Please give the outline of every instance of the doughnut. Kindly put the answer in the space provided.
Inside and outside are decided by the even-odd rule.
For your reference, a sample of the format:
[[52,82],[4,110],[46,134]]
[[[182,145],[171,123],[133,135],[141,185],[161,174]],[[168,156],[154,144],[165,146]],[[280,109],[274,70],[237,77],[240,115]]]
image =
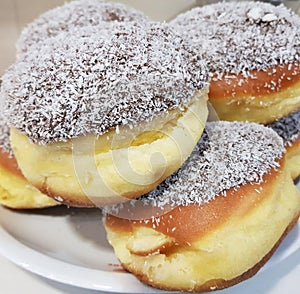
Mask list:
[[90,207],[125,201],[132,198],[136,198],[152,190],[167,177],[178,169],[191,153],[202,133],[208,114],[207,106],[208,92],[207,72],[202,60],[194,55],[193,51],[180,36],[166,24],[152,23],[142,25],[128,22],[117,23],[107,22],[98,26],[86,27],[71,33],[66,32],[45,41],[43,46],[36,50],[32,50],[7,70],[3,77],[3,95],[6,102],[5,111],[11,126],[11,145],[20,169],[29,182],[48,195],[69,206]]
[[180,15],[172,21],[170,25],[181,33],[184,38],[193,43],[198,52],[204,53],[208,68],[210,77],[209,100],[218,115],[219,120],[256,122],[266,124],[286,116],[300,108],[300,17],[283,5],[275,6],[267,3],[242,1],[244,2],[224,2],[195,8]]
[[291,178],[285,163],[284,145],[282,139],[271,129],[255,123],[218,121],[220,122],[208,122],[203,135],[190,157],[177,172],[168,178],[153,191],[137,199],[104,208],[104,223],[107,233],[107,237],[123,267],[143,282],[155,287],[166,290],[202,292],[226,288],[253,276],[271,256],[281,242],[297,221],[300,211],[300,195]]
[[13,209],[27,209],[44,208],[58,205],[58,203],[51,198],[43,194],[26,180],[22,174],[11,151],[9,140],[9,128],[4,118],[2,113],[0,113],[0,204]]
[[267,126],[273,129],[279,136],[283,138],[285,147],[287,155],[287,164],[291,172],[292,178],[295,179],[300,175],[300,109],[291,114],[268,125]]
[[63,5],[50,10],[41,15],[31,23],[26,26],[22,31],[18,41],[17,42],[17,51],[21,54],[29,50],[31,47],[41,43],[47,38],[54,37],[62,32],[72,30],[86,26],[98,26],[102,21],[123,22],[135,21],[138,22],[145,22],[149,20],[143,13],[130,7],[128,7],[120,3],[105,2],[97,0],[80,0],[78,1],[72,1]]

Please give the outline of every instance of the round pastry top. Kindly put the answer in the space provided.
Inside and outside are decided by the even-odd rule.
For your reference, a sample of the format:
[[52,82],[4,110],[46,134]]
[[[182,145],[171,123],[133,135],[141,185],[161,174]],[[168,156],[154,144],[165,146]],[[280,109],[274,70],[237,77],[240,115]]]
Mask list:
[[86,26],[93,26],[105,21],[113,21],[118,22],[129,21],[144,22],[149,20],[142,12],[119,3],[104,2],[97,0],[80,0],[70,2],[56,8],[50,10],[40,16],[26,27],[22,32],[17,44],[17,48],[19,52],[27,51],[30,47],[44,41],[46,39],[57,35],[62,32]]
[[20,59],[4,74],[2,87],[6,102],[6,111],[12,126],[24,133],[33,141],[42,144],[67,140],[81,135],[90,134],[102,135],[112,128],[116,128],[122,125],[132,127],[143,121],[150,121],[157,115],[163,115],[173,109],[182,109],[190,104],[196,91],[207,86],[207,73],[203,61],[195,55],[190,46],[176,33],[165,24],[151,23],[142,26],[135,23],[125,22],[116,23],[106,22],[99,26],[87,27],[71,32],[62,33],[56,37],[48,39],[43,46],[35,50],[31,50]]
[[266,70],[278,64],[299,62],[300,56],[300,17],[291,10],[282,5],[276,6],[266,3],[256,2],[237,2],[222,2],[195,8],[187,12],[180,15],[171,22],[171,26],[180,31],[184,38],[192,42],[199,52],[205,52],[208,66],[210,73],[221,77],[226,73],[249,75],[249,71],[257,69],[260,70]]
[[[173,207],[181,205],[186,206],[192,204],[201,204],[206,203],[218,196],[226,196],[226,191],[232,188],[237,188],[242,185],[249,183],[253,185],[263,182],[263,176],[270,172],[271,169],[280,167],[278,161],[282,158],[284,151],[282,139],[271,129],[255,123],[233,122],[220,121],[207,123],[204,133],[190,157],[177,172],[169,177],[154,190],[138,199],[129,201],[130,206],[136,207],[138,202],[143,202],[143,206],[149,206],[161,208],[168,207]],[[114,214],[125,208],[123,203],[109,207],[104,208],[106,212]],[[128,202],[124,205],[128,207]]]
[[289,146],[293,144],[300,136],[300,109],[296,111],[274,122],[267,125],[267,126],[271,128],[282,138],[283,138],[285,146]]

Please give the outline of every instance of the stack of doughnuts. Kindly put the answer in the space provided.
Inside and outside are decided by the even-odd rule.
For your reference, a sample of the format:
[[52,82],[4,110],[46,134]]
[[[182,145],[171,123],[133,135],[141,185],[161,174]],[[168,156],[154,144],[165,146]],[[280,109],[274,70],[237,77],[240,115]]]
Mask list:
[[[299,136],[300,80],[300,20],[296,15],[282,6],[278,8],[258,2],[222,3],[194,9],[177,17],[171,24],[152,22],[140,12],[120,4],[92,0],[71,2],[45,13],[24,29],[17,44],[17,60],[3,75],[0,95],[5,103],[4,115],[0,120],[0,203],[13,208],[32,208],[63,204],[76,207],[99,207],[103,209],[107,237],[124,268],[147,284],[162,289],[179,291],[209,291],[229,287],[254,275],[270,257],[297,221],[300,213],[300,194],[292,181],[300,172]],[[209,99],[222,121],[207,123]]]
[[[275,6],[266,3],[242,1],[238,2],[218,3],[195,8],[178,16],[171,22],[171,26],[180,31],[183,37],[192,42],[200,54],[204,53],[210,76],[209,100],[221,120],[236,121],[250,121],[265,124],[272,124],[281,119],[294,120],[288,117],[300,110],[300,17],[283,5]],[[291,162],[298,161],[297,167],[293,168],[293,177],[300,175],[299,154],[299,145],[292,143],[295,149],[289,157]],[[297,132],[299,137],[300,131],[298,126]],[[289,135],[283,135],[283,139]]]

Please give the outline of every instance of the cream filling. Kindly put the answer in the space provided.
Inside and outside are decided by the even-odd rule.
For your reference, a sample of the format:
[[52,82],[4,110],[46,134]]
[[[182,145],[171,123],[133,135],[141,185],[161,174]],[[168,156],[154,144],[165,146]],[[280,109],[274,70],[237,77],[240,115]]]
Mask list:
[[0,203],[8,207],[16,209],[23,209],[40,208],[53,206],[59,204],[51,198],[42,193],[37,189],[31,185],[24,179],[11,173],[7,172],[7,170],[0,165]]
[[[46,187],[53,193],[67,198],[71,197],[83,200],[87,197],[97,205],[111,203],[113,196],[117,202],[125,200],[122,196],[136,197],[151,190],[160,182],[179,168],[190,154],[202,134],[208,114],[207,105],[207,89],[201,91],[194,97],[193,101],[186,111],[155,118],[147,127],[137,129],[140,133],[136,134],[129,129],[119,129],[115,132],[99,136],[90,135],[76,139],[66,143],[57,143],[45,146],[31,143],[27,137],[15,129],[11,129],[11,145],[18,164],[24,175],[32,184],[38,187]],[[139,145],[136,136],[142,132],[150,132],[149,144],[142,139]],[[107,144],[103,142],[109,142],[109,149]]]
[[287,227],[300,211],[300,193],[292,182],[288,169],[280,177],[274,186],[270,196],[244,216],[234,215],[218,229],[192,243],[190,247],[181,247],[175,251],[165,254],[159,253],[159,248],[175,240],[149,228],[137,227],[132,234],[116,233],[107,228],[107,237],[120,261],[134,273],[145,276],[153,285],[164,288],[176,290],[192,290],[214,279],[231,280],[239,276],[257,264],[272,249]]

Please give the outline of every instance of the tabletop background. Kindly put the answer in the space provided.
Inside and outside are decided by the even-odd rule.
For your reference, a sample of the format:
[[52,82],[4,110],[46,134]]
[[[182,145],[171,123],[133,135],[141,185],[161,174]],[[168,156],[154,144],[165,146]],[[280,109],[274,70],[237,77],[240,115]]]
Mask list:
[[[23,27],[39,15],[52,7],[62,4],[67,1],[57,0],[0,0],[0,77],[7,67],[12,64],[15,58],[15,43]],[[238,294],[242,293],[247,294],[259,293],[278,294],[286,293],[293,294],[300,293],[298,285],[300,274],[300,249],[298,251],[275,267],[258,274],[254,278],[217,293],[224,294]],[[75,288],[45,279],[30,273],[18,267],[4,258],[0,256],[0,293],[10,294],[29,293],[58,294],[58,293],[91,294],[95,294],[99,292]],[[151,0],[145,1],[139,0],[115,1],[113,2],[121,2],[141,10],[152,19],[162,21],[171,19],[179,13],[188,9],[195,5],[195,1],[189,0]]]

